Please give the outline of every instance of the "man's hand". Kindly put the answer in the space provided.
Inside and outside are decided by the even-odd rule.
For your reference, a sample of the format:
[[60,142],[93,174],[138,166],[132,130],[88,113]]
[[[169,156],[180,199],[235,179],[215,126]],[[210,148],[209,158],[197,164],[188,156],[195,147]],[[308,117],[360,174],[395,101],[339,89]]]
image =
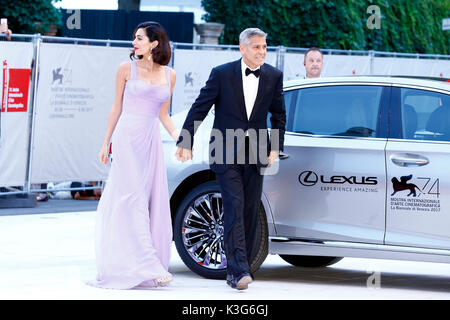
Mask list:
[[271,150],[269,155],[268,158],[268,166],[271,166],[278,157],[279,156],[279,152],[272,150]]
[[187,160],[192,160],[193,156],[193,150],[186,149],[181,147],[178,147],[178,148],[175,155],[176,155],[177,159],[178,160],[182,162],[189,161]]

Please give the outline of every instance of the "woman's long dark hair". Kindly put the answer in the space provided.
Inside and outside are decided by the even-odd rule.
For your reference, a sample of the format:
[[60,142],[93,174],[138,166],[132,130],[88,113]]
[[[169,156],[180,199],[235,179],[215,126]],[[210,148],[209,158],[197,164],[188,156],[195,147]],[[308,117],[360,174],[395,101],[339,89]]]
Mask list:
[[[155,63],[162,65],[166,65],[170,62],[171,56],[171,51],[169,39],[165,30],[160,24],[156,22],[148,21],[139,24],[135,29],[133,33],[132,39],[134,40],[138,29],[141,28],[145,29],[146,34],[150,41],[151,42],[157,40],[158,44],[152,51],[152,58]],[[136,57],[134,50],[133,50],[130,55],[131,60]],[[143,58],[142,55],[138,55],[139,60]]]

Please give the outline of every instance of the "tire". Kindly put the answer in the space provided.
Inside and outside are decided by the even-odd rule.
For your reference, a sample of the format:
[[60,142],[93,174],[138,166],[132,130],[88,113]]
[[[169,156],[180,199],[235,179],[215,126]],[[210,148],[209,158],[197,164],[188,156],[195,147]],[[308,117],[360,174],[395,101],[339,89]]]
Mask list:
[[[200,185],[194,188],[184,199],[177,209],[174,221],[174,239],[178,253],[187,267],[197,274],[203,277],[213,279],[226,279],[226,258],[223,239],[222,199],[220,189],[217,181],[212,181]],[[264,261],[268,253],[268,229],[265,211],[261,203],[256,235],[257,239],[251,253],[251,258],[249,262],[251,272],[255,272],[261,265]]]
[[316,256],[312,256],[290,255],[280,255],[281,258],[292,265],[297,267],[314,268],[320,268],[328,266],[336,263],[343,259],[342,257],[338,257]]

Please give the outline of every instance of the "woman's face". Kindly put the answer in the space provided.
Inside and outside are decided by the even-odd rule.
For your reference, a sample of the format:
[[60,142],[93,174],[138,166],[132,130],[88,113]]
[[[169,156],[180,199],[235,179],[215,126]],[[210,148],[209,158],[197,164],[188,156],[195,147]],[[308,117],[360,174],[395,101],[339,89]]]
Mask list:
[[136,31],[135,36],[135,38],[132,43],[134,47],[135,53],[136,56],[141,55],[145,55],[149,53],[151,48],[155,48],[158,43],[156,40],[152,42],[150,42],[150,40],[147,36],[144,28],[140,28]]

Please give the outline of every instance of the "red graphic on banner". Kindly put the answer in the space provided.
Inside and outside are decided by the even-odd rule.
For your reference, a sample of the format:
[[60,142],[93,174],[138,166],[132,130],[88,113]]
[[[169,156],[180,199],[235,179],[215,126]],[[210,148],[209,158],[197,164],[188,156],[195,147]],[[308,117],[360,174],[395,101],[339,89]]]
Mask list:
[[3,76],[2,91],[1,112],[27,112],[28,97],[31,69],[26,69],[8,68],[7,62],[5,59],[3,62]]

